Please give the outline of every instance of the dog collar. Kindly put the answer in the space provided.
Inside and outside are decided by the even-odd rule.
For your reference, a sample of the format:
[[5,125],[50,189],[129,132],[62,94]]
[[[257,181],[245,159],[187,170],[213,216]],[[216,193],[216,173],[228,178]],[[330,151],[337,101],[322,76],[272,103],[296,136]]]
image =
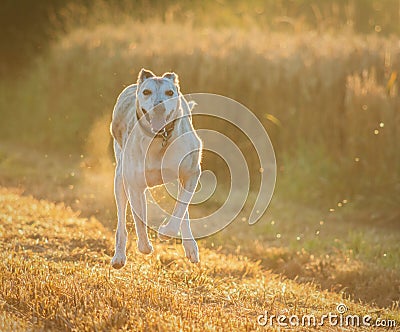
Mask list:
[[[144,126],[143,125],[140,120],[141,116],[139,115],[137,107],[136,108],[136,117],[138,122],[140,126],[148,136],[153,138],[156,137],[161,138],[163,139],[162,143],[162,147],[164,147],[167,143],[171,136],[172,131],[174,130],[175,120],[174,120],[169,123],[161,130],[155,134],[152,133],[149,129]],[[146,114],[141,115],[146,117]]]

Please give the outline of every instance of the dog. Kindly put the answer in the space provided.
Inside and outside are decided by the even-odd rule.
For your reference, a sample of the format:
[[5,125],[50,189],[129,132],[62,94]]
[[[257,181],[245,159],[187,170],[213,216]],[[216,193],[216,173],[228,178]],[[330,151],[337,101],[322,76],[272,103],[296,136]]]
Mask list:
[[188,102],[181,93],[177,74],[168,72],[159,77],[149,70],[142,69],[138,76],[137,83],[126,87],[120,94],[114,107],[110,129],[113,139],[116,164],[114,182],[114,191],[117,209],[118,222],[115,237],[115,253],[111,261],[112,268],[120,269],[126,264],[126,244],[127,240],[126,217],[127,202],[129,201],[136,228],[138,251],[144,254],[151,254],[153,249],[147,234],[146,192],[148,188],[164,184],[178,179],[179,191],[176,203],[171,217],[167,223],[158,229],[158,235],[161,240],[177,237],[180,231],[186,257],[193,263],[199,263],[199,249],[191,230],[188,207],[195,191],[201,172],[202,141],[198,137],[192,124],[191,111],[195,104],[193,101]]

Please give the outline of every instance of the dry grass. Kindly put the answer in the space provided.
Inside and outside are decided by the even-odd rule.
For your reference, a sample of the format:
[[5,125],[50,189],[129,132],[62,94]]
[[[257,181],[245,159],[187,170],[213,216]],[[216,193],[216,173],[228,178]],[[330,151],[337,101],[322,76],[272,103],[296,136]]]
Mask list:
[[[296,206],[286,203],[283,207],[278,204],[272,205],[267,216],[260,223],[251,228],[241,221],[237,221],[220,233],[206,241],[207,247],[221,247],[224,253],[234,252],[239,253],[260,261],[262,266],[296,281],[300,283],[313,282],[324,289],[340,293],[355,300],[376,305],[380,307],[398,307],[400,296],[400,267],[399,263],[400,251],[398,244],[400,238],[398,232],[392,228],[367,225],[359,223],[354,219],[357,214],[353,211],[347,211],[352,207],[345,207],[343,211],[323,216],[315,210],[308,210],[301,206]],[[300,214],[293,211],[302,211],[301,216]]]
[[155,243],[155,254],[149,257],[140,256],[135,249],[129,250],[129,263],[125,269],[120,271],[110,270],[109,261],[112,254],[112,236],[97,220],[80,218],[75,212],[61,204],[56,204],[23,196],[14,190],[0,188],[1,243],[0,284],[0,305],[3,312],[0,316],[1,331],[50,330],[72,330],[81,331],[104,330],[160,330],[164,331],[245,330],[261,329],[256,322],[256,316],[265,311],[290,314],[301,314],[310,313],[318,315],[334,310],[337,303],[344,301],[353,314],[370,314],[375,317],[399,319],[399,314],[394,310],[377,310],[373,307],[342,299],[340,295],[320,290],[311,283],[301,284],[264,270],[259,263],[240,255],[226,255],[216,250],[202,249],[202,263],[197,266],[190,265],[184,259],[179,245]]

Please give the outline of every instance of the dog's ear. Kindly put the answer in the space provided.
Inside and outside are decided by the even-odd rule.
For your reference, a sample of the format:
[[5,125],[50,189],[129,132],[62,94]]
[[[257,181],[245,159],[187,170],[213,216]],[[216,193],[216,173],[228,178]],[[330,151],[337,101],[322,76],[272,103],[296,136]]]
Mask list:
[[138,76],[138,84],[142,83],[145,80],[152,77],[155,77],[155,74],[151,71],[147,70],[143,68],[142,68]]
[[170,80],[176,85],[178,85],[179,81],[178,75],[176,73],[172,72],[168,72],[164,73],[162,77],[165,78],[169,79]]

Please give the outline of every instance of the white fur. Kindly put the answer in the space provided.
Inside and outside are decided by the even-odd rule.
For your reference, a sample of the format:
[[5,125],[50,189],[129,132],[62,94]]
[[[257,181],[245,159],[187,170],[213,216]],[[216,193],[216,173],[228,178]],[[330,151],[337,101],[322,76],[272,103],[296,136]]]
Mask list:
[[[182,241],[186,256],[192,262],[196,264],[199,260],[198,246],[191,232],[188,207],[196,187],[201,171],[200,167],[202,144],[191,123],[190,112],[195,103],[188,103],[180,92],[178,78],[175,73],[166,73],[161,77],[156,77],[152,72],[142,69],[139,75],[137,84],[130,85],[120,94],[114,108],[111,126],[111,132],[114,139],[114,149],[116,161],[114,188],[118,217],[116,236],[115,254],[111,262],[113,268],[122,268],[126,262],[126,243],[127,239],[126,220],[126,208],[129,201],[135,222],[138,241],[138,250],[144,254],[150,254],[153,250],[147,234],[147,220],[145,191],[149,187],[160,185],[167,182],[179,179],[181,186],[173,214],[168,223],[159,228],[159,238],[166,239],[175,236],[181,231]],[[148,132],[157,132],[160,128],[152,128],[169,120],[176,119],[171,136],[164,146],[162,137],[151,138]],[[136,107],[142,116],[142,110],[148,113],[148,118],[140,120],[147,132],[137,124]]]

